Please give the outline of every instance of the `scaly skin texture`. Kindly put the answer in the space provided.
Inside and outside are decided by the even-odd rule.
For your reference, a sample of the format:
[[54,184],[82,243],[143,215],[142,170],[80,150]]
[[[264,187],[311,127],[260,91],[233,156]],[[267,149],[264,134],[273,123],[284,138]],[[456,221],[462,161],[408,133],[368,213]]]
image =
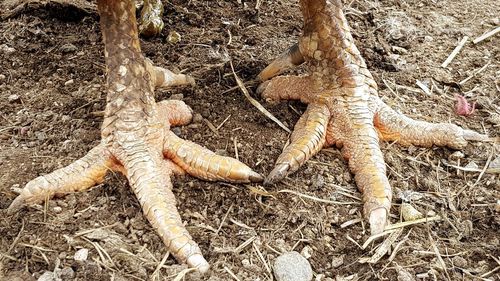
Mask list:
[[[379,140],[395,141],[404,145],[433,146],[431,145],[448,146],[457,150],[466,146],[468,140],[488,141],[487,137],[469,130],[465,130],[453,124],[435,124],[413,120],[393,110],[378,97],[377,86],[353,40],[347,21],[342,11],[341,1],[301,0],[300,4],[304,19],[303,33],[297,44],[279,57],[260,73],[259,78],[264,81],[257,90],[266,100],[274,102],[285,100],[296,99],[308,104],[308,108],[296,125],[288,146],[284,150],[278,159],[275,167],[266,180],[268,182],[275,182],[296,170],[323,147],[334,145],[342,149],[342,154],[348,161],[358,187],[363,194],[364,214],[368,217],[373,235],[382,232],[387,223],[387,218],[391,207],[392,190],[386,175],[385,163],[379,145]],[[293,66],[306,61],[311,74],[304,76],[281,76],[265,81]]]
[[160,34],[164,26],[162,18],[164,10],[161,0],[144,0],[140,15],[139,30],[140,34],[149,37],[155,36]]
[[38,203],[54,196],[85,190],[103,181],[107,171],[120,171],[128,178],[130,185],[141,205],[144,213],[169,250],[180,262],[196,268],[201,272],[207,271],[209,267],[199,248],[183,225],[177,209],[170,179],[171,173],[180,174],[187,173],[206,180],[224,180],[234,182],[246,182],[263,181],[262,177],[247,166],[232,158],[219,156],[206,149],[175,136],[170,130],[170,126],[177,126],[189,123],[192,117],[191,109],[181,101],[164,101],[156,103],[153,96],[154,88],[194,83],[191,77],[174,73],[160,67],[156,67],[141,54],[135,15],[135,8],[132,0],[125,1],[115,0],[99,0],[98,5],[104,41],[107,72],[107,103],[102,129],[102,142],[82,158],[71,164],[47,175],[41,176],[29,182],[9,207],[10,213],[17,211],[26,204]]

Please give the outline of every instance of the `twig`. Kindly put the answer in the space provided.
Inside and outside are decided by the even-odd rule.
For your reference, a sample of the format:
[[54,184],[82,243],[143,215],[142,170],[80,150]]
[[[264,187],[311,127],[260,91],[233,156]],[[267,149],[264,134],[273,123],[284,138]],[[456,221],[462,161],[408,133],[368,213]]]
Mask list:
[[258,237],[255,236],[253,236],[251,237],[245,241],[243,243],[233,250],[234,253],[237,254],[242,250],[248,246],[250,244]]
[[234,224],[240,227],[250,230],[254,230],[255,229],[241,222],[235,220],[231,218],[228,220],[230,221]]
[[233,140],[235,153],[235,157],[238,161],[239,160],[239,156],[237,142],[237,137],[234,137]]
[[497,267],[490,271],[485,273],[480,276],[482,278],[486,278],[490,276],[496,272],[500,270],[500,266],[497,266]]
[[361,249],[362,249],[362,246],[358,243],[352,238],[347,234],[346,237],[346,239],[350,241],[356,245]]
[[270,276],[272,276],[273,275],[271,270],[265,259],[262,254],[259,248],[255,242],[252,242],[252,245],[261,261],[264,265]]
[[[7,252],[9,255],[12,250],[17,244],[18,243],[25,226],[25,222],[23,219],[22,223],[21,228],[16,237],[9,248]],[[0,261],[2,260],[0,257]]]
[[411,233],[412,230],[410,229],[405,237],[400,241],[396,245],[393,250],[393,251],[388,260],[390,262],[392,262],[396,256],[399,249],[402,245],[404,243],[409,240],[408,239],[408,238]]
[[203,120],[207,125],[212,132],[217,136],[219,136],[217,129],[209,120],[204,118]]
[[340,225],[340,228],[345,228],[351,225],[358,223],[359,223],[364,219],[358,218],[354,219],[353,219],[345,222]]
[[416,80],[416,84],[419,88],[423,90],[423,92],[427,95],[431,95],[431,92],[429,88],[423,83],[419,80]]
[[469,38],[468,36],[464,36],[457,46],[443,63],[441,66],[441,67],[446,68],[460,51],[466,43],[467,42]]
[[390,249],[391,247],[404,230],[401,228],[396,230],[392,233],[387,238],[380,246],[371,257],[366,257],[358,259],[360,263],[375,263],[379,261]]
[[[443,257],[450,257],[459,256],[464,254],[468,252],[469,251],[463,251],[458,253],[452,254],[440,255]],[[422,251],[418,250],[413,252],[413,253],[417,253],[423,255],[434,255],[435,253],[436,252],[427,251]]]
[[494,150],[492,150],[488,158],[484,167],[478,177],[476,181],[472,186],[472,187],[476,186],[481,179],[488,167],[491,161],[494,154]]
[[160,280],[159,275],[161,268],[165,266],[164,265],[166,261],[170,254],[168,251],[164,256],[161,261],[157,266],[155,270],[152,274],[151,277],[154,278],[158,278],[156,279]]
[[277,124],[288,133],[291,133],[291,130],[275,117],[261,105],[258,101],[251,97],[248,91],[243,83],[240,78],[236,74],[233,66],[232,61],[230,61],[230,65],[235,79],[240,89],[243,93],[244,95],[250,102],[253,105],[261,112],[267,117],[273,121]]
[[473,43],[476,44],[494,35],[499,32],[500,32],[500,26],[480,36],[473,40]]
[[485,172],[483,173],[499,174],[500,172],[500,168],[489,168],[485,170],[484,169],[480,169],[463,167],[451,164],[445,161],[442,161],[444,165],[454,168],[461,171],[470,172],[475,172],[480,173],[483,171]]
[[319,198],[312,196],[300,193],[299,192],[287,189],[282,189],[284,190],[280,190],[276,193],[290,193],[298,196],[304,198],[324,203],[342,205],[349,205],[353,204],[356,205],[360,205],[360,203],[358,202],[342,202],[324,199]]
[[228,267],[224,266],[224,270],[232,277],[237,281],[241,281]]
[[32,248],[40,251],[51,252],[57,252],[54,250],[45,248],[38,246],[28,244],[24,243],[19,243],[20,246]]
[[402,222],[386,226],[384,230],[386,231],[404,227],[416,224],[441,220],[441,217],[439,215],[432,217],[428,217],[411,221],[406,222]]
[[175,278],[174,277],[173,281],[179,281],[183,280],[183,279],[189,272],[196,271],[196,268],[187,268],[179,272]]
[[459,85],[463,85],[468,81],[473,78],[478,74],[486,69],[491,63],[491,61],[488,61],[485,65],[476,71],[475,71],[469,76],[463,80],[459,82]]
[[221,229],[224,223],[227,218],[233,207],[233,204],[231,204],[229,208],[228,209],[228,210],[223,218],[223,219],[220,224],[216,232],[215,231],[216,236]]
[[437,246],[434,241],[429,231],[428,235],[429,239],[434,252],[443,270],[444,270],[448,280],[451,280],[449,275],[447,269],[446,265],[441,255]]
[[228,120],[231,116],[231,114],[227,116],[216,128],[216,130],[219,130]]
[[378,234],[372,235],[365,241],[361,247],[362,249],[366,249],[371,242],[381,237],[385,236],[389,234],[392,234],[395,230],[393,229],[391,230],[386,230],[383,232]]

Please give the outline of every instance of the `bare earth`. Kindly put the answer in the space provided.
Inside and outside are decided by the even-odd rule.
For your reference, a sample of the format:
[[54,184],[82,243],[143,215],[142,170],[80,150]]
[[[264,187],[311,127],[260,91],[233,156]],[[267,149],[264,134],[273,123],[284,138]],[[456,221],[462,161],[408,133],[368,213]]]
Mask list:
[[[454,167],[475,163],[479,171],[500,156],[500,146],[490,143],[470,143],[458,159],[455,151],[445,148],[407,148],[385,142],[382,146],[395,196],[391,221],[399,223],[402,198],[411,199],[411,204],[427,216],[443,216],[440,221],[406,227],[392,245],[395,249],[373,264],[359,262],[360,258],[371,257],[382,240],[376,241],[363,250],[359,247],[370,237],[365,222],[360,222],[361,206],[353,178],[337,149],[324,150],[282,183],[272,186],[209,183],[188,177],[173,180],[179,208],[189,231],[200,245],[213,270],[206,277],[188,273],[184,280],[236,280],[229,271],[242,280],[273,280],[269,271],[279,253],[293,249],[307,255],[318,280],[414,280],[471,280],[500,280],[500,177],[498,172],[463,171]],[[170,258],[155,272],[166,252],[162,243],[143,216],[139,205],[123,176],[110,174],[104,184],[87,192],[49,201],[43,206],[28,208],[13,216],[7,216],[4,210],[16,196],[11,188],[22,187],[31,179],[64,166],[79,158],[99,142],[102,117],[98,114],[105,106],[103,49],[96,12],[86,13],[60,4],[38,9],[34,4],[13,18],[0,20],[0,280],[35,280],[47,271],[56,272],[62,280],[171,280],[187,267]],[[345,9],[359,47],[381,89],[380,94],[387,103],[414,118],[438,122],[450,122],[494,136],[500,136],[500,35],[474,45],[471,40],[500,25],[500,1],[436,1],[356,1],[345,2]],[[288,137],[287,133],[262,115],[247,101],[236,86],[229,63],[233,62],[236,71],[253,94],[257,85],[252,79],[276,56],[295,42],[302,25],[297,1],[263,1],[257,12],[256,1],[175,1],[165,4],[165,28],[160,37],[142,41],[143,52],[158,65],[191,74],[198,80],[195,88],[177,88],[157,93],[157,101],[171,97],[184,100],[198,115],[193,123],[178,130],[178,134],[220,153],[235,157],[236,149],[240,160],[264,175],[270,171]],[[296,101],[272,106],[257,98],[279,119],[292,128],[305,107]],[[454,112],[455,93],[477,102],[476,113],[466,118]],[[447,69],[439,67],[465,34],[471,38]],[[74,261],[74,253],[83,248],[90,250],[86,261]],[[167,41],[170,30],[181,34],[181,41],[175,44]],[[336,204],[305,198],[284,190],[342,203]],[[417,79],[427,85],[431,93],[426,95],[416,84]],[[486,65],[484,69],[463,84],[459,83]]]

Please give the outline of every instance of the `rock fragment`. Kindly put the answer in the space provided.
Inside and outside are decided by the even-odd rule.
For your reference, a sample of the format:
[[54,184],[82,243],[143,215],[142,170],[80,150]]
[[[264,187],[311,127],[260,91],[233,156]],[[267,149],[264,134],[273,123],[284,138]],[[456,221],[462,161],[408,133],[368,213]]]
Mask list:
[[274,274],[277,281],[308,281],[312,280],[313,276],[313,272],[311,267],[307,259],[300,255],[298,252],[292,251],[283,254],[277,258],[274,264]]

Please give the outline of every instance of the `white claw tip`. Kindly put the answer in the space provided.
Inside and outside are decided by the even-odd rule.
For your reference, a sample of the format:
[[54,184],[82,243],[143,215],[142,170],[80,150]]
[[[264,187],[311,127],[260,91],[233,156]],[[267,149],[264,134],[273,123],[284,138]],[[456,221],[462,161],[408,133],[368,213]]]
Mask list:
[[371,211],[369,216],[369,220],[371,232],[372,236],[373,235],[379,234],[383,232],[385,227],[387,224],[387,212],[385,208],[378,208],[376,209]]
[[205,273],[209,271],[210,266],[208,263],[201,254],[196,254],[191,256],[187,259],[187,263],[189,267],[195,268],[201,273]]

